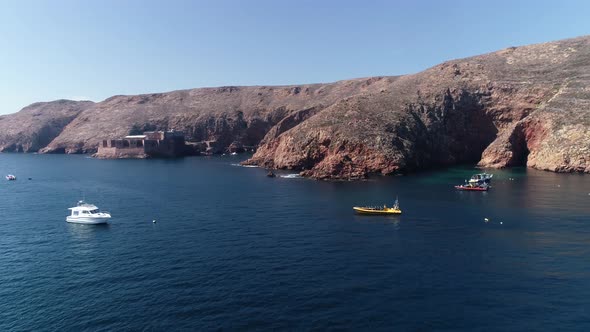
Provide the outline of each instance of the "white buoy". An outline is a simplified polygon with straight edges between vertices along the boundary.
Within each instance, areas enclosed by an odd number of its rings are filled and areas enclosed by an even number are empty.
[[[156,220],[155,219],[151,222],[156,223]]]
[[[500,222],[500,224],[503,224],[503,222]]]
[[[488,218],[484,218],[484,221],[487,222],[490,220]]]

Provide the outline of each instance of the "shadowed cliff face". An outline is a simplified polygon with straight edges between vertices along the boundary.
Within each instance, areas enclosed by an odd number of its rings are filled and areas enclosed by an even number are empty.
[[[266,167],[291,169],[301,171],[305,175],[321,178],[356,179],[365,177],[370,173],[388,174],[400,171],[407,171],[426,168],[438,165],[451,165],[461,163],[475,163],[480,160],[482,151],[496,139],[499,130],[496,122],[506,121],[497,119],[488,109],[492,102],[493,88],[484,86],[479,89],[456,88],[431,95],[422,94],[414,99],[408,98],[397,104],[398,94],[384,92],[377,95],[365,95],[343,100],[263,145],[248,163],[258,164]],[[521,114],[517,111],[511,117],[521,118]]]
[[[301,171],[303,175],[323,179],[359,179],[374,173],[387,174],[461,163],[477,163],[485,167],[526,166],[560,172],[590,172],[590,36],[549,43],[511,48],[488,54],[447,62],[413,75],[356,79],[326,84],[268,87],[218,87],[133,96],[115,96],[96,104],[61,101],[32,105],[15,114],[0,117],[0,147],[6,151],[30,151],[80,153],[94,152],[101,140],[121,137],[135,131],[172,129],[183,130],[188,141],[210,141],[218,153],[232,146],[260,146],[254,156],[245,163]]]
[[[60,134],[65,126],[69,124],[79,113],[95,104],[89,101],[80,101],[58,100],[51,102],[42,102],[33,104],[24,108],[19,112],[15,114],[0,116],[0,151],[5,152],[36,152],[46,146]]]
[[[436,166],[470,162],[486,167],[502,167],[524,165],[535,168],[560,172],[590,172],[590,37],[584,37],[556,42],[508,49],[485,55],[444,63],[417,74],[405,76],[393,81],[379,93],[370,93],[345,99],[319,112],[304,122],[265,143],[247,163],[301,171],[305,175],[322,179],[359,179],[373,173],[387,174]]]
[[[232,144],[251,146],[257,145],[270,130],[286,118],[297,118],[299,113],[311,109],[321,109],[343,98],[368,91],[376,91],[396,78],[372,78],[344,81],[328,84],[318,84],[295,86],[267,87],[228,87],[196,89],[157,94],[130,96],[115,96],[95,105],[82,113],[67,126],[60,135],[47,146],[44,151],[64,150],[69,153],[95,152],[99,140],[124,137],[133,128],[148,128],[152,130],[174,129],[185,131],[188,141],[214,141],[218,152],[222,152]]]

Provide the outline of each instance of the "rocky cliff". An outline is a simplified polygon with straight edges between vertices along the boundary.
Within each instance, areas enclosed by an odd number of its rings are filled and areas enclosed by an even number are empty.
[[[13,114],[0,116],[0,151],[7,152],[35,152],[45,147],[56,138],[71,121],[83,111],[95,104],[89,101],[80,101],[58,100],[51,102],[41,102],[33,104],[24,108],[20,112]]]
[[[305,175],[317,178],[358,179],[373,173],[390,174],[395,172],[462,163],[477,163],[485,167],[502,167],[524,165],[540,169],[561,172],[590,172],[590,37],[583,37],[556,42],[520,47],[513,47],[493,53],[444,63],[414,75],[403,76],[376,92],[366,93],[342,99],[278,136],[267,139],[248,163],[269,167],[299,170]]]
[[[365,92],[376,91],[396,78],[373,78],[344,81],[328,84],[318,84],[294,86],[272,86],[205,88],[135,96],[115,96],[96,104],[78,115],[43,151],[64,151],[68,153],[78,153],[95,152],[99,140],[113,138],[119,138],[129,134],[131,130],[161,130],[172,129],[184,131],[189,141],[200,142],[212,142],[218,153],[232,145],[257,146],[263,138],[275,125],[280,124],[274,131],[286,130],[287,123],[302,121],[306,114],[322,109],[345,97]]]
[[[416,74],[397,77],[377,77],[308,85],[205,88],[134,96],[114,96],[100,103],[61,101],[34,104],[17,113],[0,117],[0,149],[7,151],[30,151],[80,153],[94,152],[102,139],[118,138],[135,131],[171,129],[184,130],[188,141],[211,143],[219,153],[229,147],[259,145],[257,152],[247,163],[273,168],[293,169],[315,178],[344,179],[362,178],[372,173],[386,174],[460,163],[476,163],[488,167],[504,167],[521,165],[559,172],[590,172],[590,37],[581,37],[551,43],[509,48],[494,53],[446,62]]]

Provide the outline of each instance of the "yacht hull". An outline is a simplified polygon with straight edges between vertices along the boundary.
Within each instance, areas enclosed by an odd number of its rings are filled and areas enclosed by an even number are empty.
[[[85,224],[104,224],[108,223],[109,218],[105,217],[80,217],[74,218],[67,216],[66,221],[70,223]]]
[[[371,215],[392,215],[401,214],[402,212],[401,210],[393,208],[380,209],[376,209],[364,207],[353,207],[353,209],[356,213],[360,214]]]
[[[454,187],[458,190],[467,191],[486,191],[491,187],[485,186],[487,187],[483,187],[473,186],[473,187],[461,185],[458,185]]]

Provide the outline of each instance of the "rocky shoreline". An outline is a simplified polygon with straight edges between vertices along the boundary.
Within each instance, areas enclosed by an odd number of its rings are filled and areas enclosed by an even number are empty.
[[[224,153],[235,147],[258,147],[255,154],[243,164],[276,169],[290,169],[312,178],[338,180],[364,179],[370,174],[392,174],[442,166],[470,163],[493,168],[525,166],[548,171],[590,173],[590,36],[548,43],[508,48],[497,52],[446,62],[413,75],[364,78],[325,84],[205,88],[132,96],[115,96],[99,103],[62,100],[33,104],[14,114],[0,116],[0,151],[11,152],[68,153],[95,153],[100,141],[128,136],[134,130],[146,131],[176,129],[184,132],[186,140],[205,147],[209,153]]]

